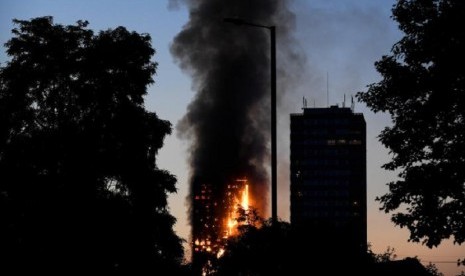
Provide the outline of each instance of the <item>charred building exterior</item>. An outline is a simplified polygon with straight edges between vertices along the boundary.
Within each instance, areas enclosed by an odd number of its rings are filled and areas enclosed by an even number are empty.
[[[195,186],[197,189],[194,193],[193,210],[192,214],[193,234],[193,252],[210,252],[217,251],[218,242],[220,238],[219,233],[220,229],[218,206],[219,203],[213,191],[214,186],[207,182],[203,182]]]
[[[208,270],[207,265],[208,261],[215,256],[219,249],[221,237],[220,236],[220,229],[221,211],[219,207],[222,203],[215,186],[211,183],[215,183],[202,178],[196,178],[194,185],[191,186],[193,195],[192,207],[191,212],[192,218],[191,222],[192,226],[192,253],[193,275],[201,275],[205,274],[205,269]]]
[[[237,234],[237,226],[244,224],[237,221],[239,205],[246,213],[249,207],[248,180],[244,178],[228,182],[224,190],[218,189],[219,185],[212,185],[213,181],[206,181],[206,179],[196,178],[198,182],[193,185],[192,220],[192,261],[195,274],[209,274],[209,261],[218,257],[224,253],[224,246],[228,238]]]
[[[303,113],[297,114],[291,114],[291,149],[290,153],[291,193],[291,222],[293,226],[324,232],[330,229],[331,234],[347,242],[346,246],[356,250],[365,250],[367,241],[366,176],[366,125],[363,114],[354,113],[351,108],[332,106],[328,108],[303,108]]]

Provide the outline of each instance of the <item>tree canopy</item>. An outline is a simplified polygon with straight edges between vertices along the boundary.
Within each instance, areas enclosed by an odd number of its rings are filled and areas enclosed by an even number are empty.
[[[372,258],[367,252],[361,252],[357,249],[354,250],[353,245],[339,234],[341,230],[330,227],[312,225],[313,227],[291,225],[287,222],[279,221],[273,223],[271,219],[264,221],[253,208],[245,211],[238,208],[238,222],[248,222],[239,226],[239,235],[231,237],[227,240],[224,249],[224,254],[212,264],[216,275],[298,275],[315,272],[326,275],[359,275],[363,272],[369,272],[371,268]]]
[[[439,245],[443,239],[452,238],[458,244],[465,242],[465,65],[465,2],[460,0],[399,0],[393,7],[393,19],[397,21],[400,29],[404,34],[403,38],[394,45],[390,55],[383,56],[375,65],[382,78],[380,82],[368,85],[368,90],[357,94],[359,99],[375,112],[388,112],[392,119],[392,125],[384,129],[379,136],[381,142],[390,150],[393,159],[383,166],[386,169],[400,172],[398,180],[388,183],[389,192],[377,199],[381,202],[381,209],[387,212],[395,212],[392,216],[393,222],[401,227],[407,227],[410,231],[410,241],[421,242],[430,247]]]
[[[54,24],[52,17],[42,17],[29,20],[13,20],[17,27],[12,30],[13,36],[5,45],[11,59],[0,68],[0,226],[4,234],[0,238],[1,270],[12,269],[18,274],[29,271],[68,274],[75,271],[136,274],[178,268],[183,257],[182,242],[171,229],[176,219],[168,213],[167,194],[175,192],[176,177],[156,166],[156,153],[163,144],[164,137],[171,132],[171,125],[145,109],[144,98],[157,66],[151,59],[155,52],[149,35],[129,31],[122,27],[101,31],[97,34],[87,28],[88,22],[82,21],[66,26]]]

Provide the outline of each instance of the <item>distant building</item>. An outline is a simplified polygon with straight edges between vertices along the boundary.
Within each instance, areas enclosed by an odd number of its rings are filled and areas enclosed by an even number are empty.
[[[290,137],[291,147],[290,154],[291,208],[291,222],[293,226],[302,227],[317,231],[329,231],[340,239],[350,243],[349,247],[365,250],[367,241],[366,176],[366,125],[363,114],[355,113],[349,108],[333,106],[329,108],[303,108],[303,113],[291,114],[291,128]]]

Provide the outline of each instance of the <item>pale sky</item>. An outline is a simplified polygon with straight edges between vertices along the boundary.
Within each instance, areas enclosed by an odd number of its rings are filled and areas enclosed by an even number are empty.
[[[341,103],[345,93],[348,99],[358,91],[365,90],[367,85],[380,79],[373,65],[383,54],[388,54],[392,46],[401,36],[396,24],[390,17],[390,10],[395,0],[295,0],[290,8],[296,15],[297,23],[295,35],[300,47],[307,56],[307,63],[303,78],[293,91],[277,91],[283,96],[278,111],[278,146],[279,178],[278,215],[284,220],[289,220],[289,113],[300,112],[302,97],[306,97],[309,103],[322,107],[326,106],[326,93],[328,88],[330,105]],[[154,58],[159,64],[154,84],[149,88],[145,106],[173,124],[173,135],[167,138],[158,156],[158,167],[168,170],[178,178],[178,193],[169,197],[170,211],[178,220],[174,230],[188,241],[190,229],[187,220],[186,198],[188,189],[187,141],[179,140],[174,127],[186,112],[186,108],[195,93],[191,88],[191,80],[188,74],[182,72],[171,55],[169,49],[173,39],[188,20],[188,12],[185,6],[169,7],[168,2],[161,0],[96,0],[0,0],[0,43],[4,44],[11,36],[12,18],[27,19],[42,16],[53,16],[56,24],[73,24],[78,20],[89,20],[89,28],[96,31],[123,26],[132,31],[151,34],[153,46],[157,52]],[[395,178],[395,173],[383,171],[380,166],[389,160],[388,152],[375,137],[389,122],[389,118],[382,114],[374,114],[362,104],[356,102],[355,111],[364,113],[367,124],[368,192],[368,239],[376,253],[384,252],[388,246],[394,247],[399,258],[418,256],[425,265],[432,261],[447,276],[453,276],[460,272],[455,263],[456,259],[465,257],[465,246],[453,246],[451,241],[445,242],[438,248],[431,250],[419,244],[408,243],[409,231],[394,226],[390,221],[390,216],[378,211],[379,205],[374,199],[387,191],[386,183]],[[0,61],[3,65],[8,58],[3,47],[0,53]],[[278,58],[277,67],[281,66]]]

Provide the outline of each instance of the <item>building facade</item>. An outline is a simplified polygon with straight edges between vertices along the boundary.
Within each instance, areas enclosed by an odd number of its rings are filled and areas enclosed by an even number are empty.
[[[192,186],[192,205],[191,212],[192,218],[191,222],[192,228],[192,263],[193,275],[210,275],[213,271],[212,262],[222,255],[225,251],[224,247],[230,237],[236,236],[239,232],[238,227],[246,223],[238,221],[238,217],[239,205],[246,213],[249,207],[248,188],[248,181],[244,178],[228,181],[226,185],[214,185],[222,182],[208,180],[204,178],[197,177]]]
[[[353,249],[366,250],[367,236],[366,177],[366,125],[363,114],[356,113],[350,108],[332,106],[328,108],[303,108],[303,113],[291,114],[291,131],[290,170],[291,192],[291,225],[298,227],[302,227],[323,232],[327,230],[340,239],[348,242],[347,245]]]

